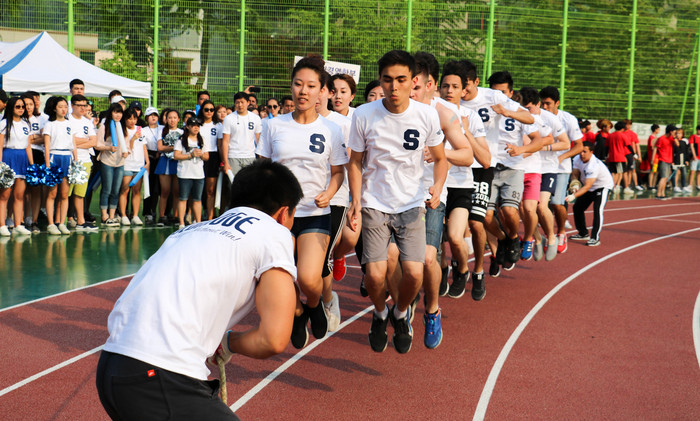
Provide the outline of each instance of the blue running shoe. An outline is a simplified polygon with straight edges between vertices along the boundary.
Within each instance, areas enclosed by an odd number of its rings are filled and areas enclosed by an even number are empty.
[[[441,310],[440,309],[434,314],[425,314],[424,317],[425,332],[424,337],[424,343],[427,349],[433,349],[440,345],[442,339],[441,318]]]
[[[531,260],[533,256],[534,239],[530,241],[523,241],[521,247],[521,260]]]

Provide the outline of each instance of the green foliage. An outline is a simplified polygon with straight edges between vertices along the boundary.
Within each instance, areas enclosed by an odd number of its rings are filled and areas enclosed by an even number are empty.
[[[111,58],[100,60],[99,67],[105,70],[118,75],[133,79],[144,81],[148,79],[146,66],[137,62],[127,48],[127,44],[125,40],[120,40],[113,46],[113,55]]]

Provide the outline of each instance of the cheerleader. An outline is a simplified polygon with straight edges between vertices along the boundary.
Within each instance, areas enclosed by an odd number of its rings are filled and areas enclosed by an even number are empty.
[[[163,141],[169,133],[174,132],[177,138],[181,137],[182,131],[178,126],[180,115],[175,109],[169,109],[163,112],[166,123],[162,133],[162,137],[158,140],[157,149],[161,153],[155,173],[159,177],[160,187],[159,214],[159,218],[156,226],[163,227],[167,221],[165,217],[168,200],[172,189],[173,197],[173,202],[179,194],[177,175],[177,161],[173,158],[174,144],[166,145]],[[174,210],[175,216],[177,216],[177,209]]]
[[[209,159],[204,162],[206,207],[207,215],[207,220],[212,220],[214,216],[216,185],[220,171],[221,161],[218,150],[218,140],[221,136],[221,122],[217,113],[217,109],[212,101],[206,100],[202,102],[199,112],[198,118],[202,123],[200,131],[201,136],[207,140]]]
[[[126,131],[125,140],[128,150],[126,159],[124,161],[124,171],[119,198],[119,208],[122,216],[120,225],[127,226],[131,224],[142,227],[143,223],[138,216],[141,202],[141,191],[143,178],[139,179],[133,187],[129,186],[133,178],[140,172],[141,168],[149,169],[149,159],[147,146],[145,137],[143,135],[143,129],[136,125],[138,120],[138,111],[134,108],[130,108],[125,111],[124,116]],[[132,216],[131,221],[127,215],[127,202],[128,196],[130,189],[132,193],[131,205],[132,209]]]
[[[67,118],[68,104],[64,97],[56,97],[47,112],[49,119],[43,129],[45,156],[49,158],[46,163],[47,171],[55,171],[55,167],[62,168],[63,177],[58,184],[49,188],[46,203],[47,216],[49,223],[46,231],[52,235],[71,234],[64,223],[67,218],[69,194],[69,185],[67,177],[69,167],[72,161],[77,159],[77,150],[74,139],[71,133],[71,125]],[[57,208],[53,208],[58,196]]]
[[[179,187],[179,200],[178,204],[179,228],[185,228],[184,221],[186,212],[187,200],[191,198],[194,217],[196,222],[201,222],[201,215],[202,207],[201,200],[205,177],[204,164],[209,158],[209,136],[203,137],[200,132],[202,122],[196,118],[192,117],[186,123],[183,135],[176,143],[174,147],[174,158],[178,161],[177,168],[177,174]],[[205,106],[213,108],[213,104]]]
[[[30,91],[21,96],[25,105],[30,126],[30,134],[29,138],[30,142],[32,155],[34,164],[41,165],[45,165],[43,136],[41,134],[47,119],[40,111],[39,95]],[[29,198],[25,202],[27,210],[27,219],[31,219],[31,228],[32,234],[38,234],[40,230],[38,223],[38,219],[41,206],[46,200],[46,191],[45,186],[41,185],[27,187],[28,194],[24,195]]]
[[[6,224],[7,206],[11,193],[13,197],[13,210],[15,221],[15,227],[12,233],[26,235],[32,233],[22,223],[24,219],[24,207],[25,179],[27,167],[33,163],[30,141],[31,131],[24,101],[18,97],[12,97],[7,102],[3,118],[0,122],[0,160],[9,166],[15,172],[15,178],[13,186],[8,188],[0,188],[0,236],[10,236],[11,234]]]

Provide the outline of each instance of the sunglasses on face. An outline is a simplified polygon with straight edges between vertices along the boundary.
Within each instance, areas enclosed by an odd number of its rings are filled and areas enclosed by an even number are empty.
[[[25,109],[25,106],[20,104],[16,104],[18,105],[15,105],[15,109]]]
[[[204,108],[203,111],[206,112],[213,112],[214,110],[214,108]]]
[[[277,105],[267,105],[267,108],[270,109],[276,109],[280,107]]]

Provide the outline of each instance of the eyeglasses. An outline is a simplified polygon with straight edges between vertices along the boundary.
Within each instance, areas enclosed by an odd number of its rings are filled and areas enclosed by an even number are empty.
[[[267,108],[270,109],[275,109],[279,108],[279,105],[267,105]]]
[[[85,107],[88,105],[86,104],[74,104],[75,107]]]
[[[206,112],[213,112],[214,110],[214,108],[204,108],[203,111]]]
[[[25,109],[25,106],[20,104],[16,104],[14,108],[17,109]]]

